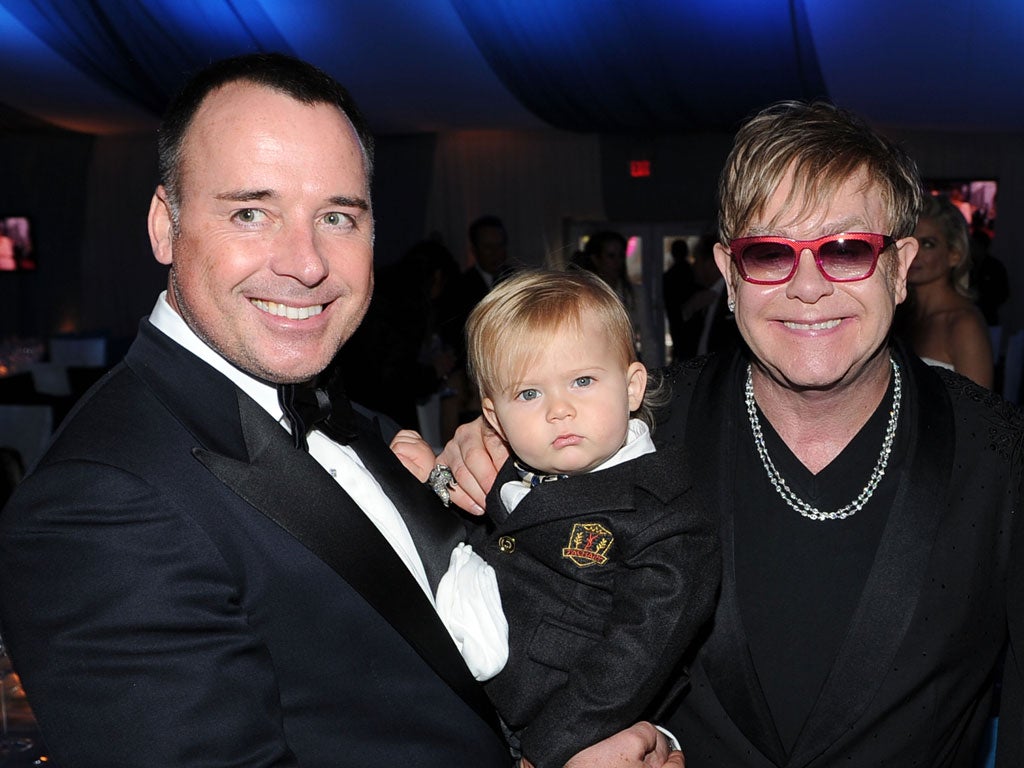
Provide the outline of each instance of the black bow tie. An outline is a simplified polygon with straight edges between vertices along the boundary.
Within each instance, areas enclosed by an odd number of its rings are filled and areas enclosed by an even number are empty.
[[[304,450],[308,450],[307,435],[313,428],[318,428],[334,441],[343,445],[350,444],[356,435],[351,404],[338,387],[330,387],[333,391],[329,393],[327,389],[315,387],[307,383],[278,385],[278,398],[284,414],[290,425],[295,447]]]

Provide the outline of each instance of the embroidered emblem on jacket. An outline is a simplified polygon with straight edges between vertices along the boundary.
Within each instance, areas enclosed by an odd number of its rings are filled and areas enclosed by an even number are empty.
[[[562,549],[562,557],[570,560],[579,567],[588,567],[594,565],[605,565],[608,561],[607,554],[615,540],[612,533],[599,523],[575,523],[570,534],[568,545]]]

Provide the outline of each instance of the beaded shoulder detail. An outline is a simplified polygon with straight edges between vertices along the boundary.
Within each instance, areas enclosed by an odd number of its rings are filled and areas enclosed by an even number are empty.
[[[974,414],[985,426],[985,435],[987,447],[1006,460],[1024,454],[1024,410],[1004,399],[996,393],[979,385],[963,376],[942,368],[935,368],[934,371],[940,376],[953,402],[974,405],[966,408],[954,408],[958,415]]]
[[[704,368],[709,360],[711,356],[705,355],[673,362],[664,369],[665,378],[669,381],[673,382],[682,378],[696,378]]]

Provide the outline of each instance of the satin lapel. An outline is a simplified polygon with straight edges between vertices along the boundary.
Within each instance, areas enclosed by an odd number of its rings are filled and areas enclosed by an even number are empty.
[[[903,467],[896,498],[863,593],[833,667],[818,700],[794,747],[788,766],[806,766],[842,736],[866,708],[879,687],[898,650],[915,611],[938,526],[946,507],[946,488],[951,475],[955,446],[955,429],[950,401],[942,381],[922,364],[904,357],[900,362],[908,381],[904,388],[906,414],[911,433],[907,448],[908,461]]]
[[[199,447],[192,450],[197,459],[241,498],[282,527],[325,562],[366,599],[422,657],[480,716],[498,730],[493,709],[469,672],[450,637],[421,588],[384,537],[343,490],[307,453],[295,449],[286,433],[256,403],[239,391],[236,405],[249,458],[248,462]]]
[[[719,701],[750,742],[774,763],[780,765],[784,764],[784,751],[751,659],[737,599],[736,587],[734,519],[735,476],[732,471],[737,455],[736,441],[746,434],[744,424],[739,421],[741,396],[739,367],[745,367],[745,359],[736,355],[734,364],[709,364],[698,380],[691,400],[686,429],[694,475],[708,490],[708,497],[716,502],[720,510],[723,568],[721,592],[716,610],[712,634],[701,650],[697,660],[704,668]]]
[[[410,532],[421,558],[431,587],[436,591],[440,579],[448,569],[451,552],[466,535],[465,525],[452,510],[446,509],[430,488],[417,480],[405,468],[381,438],[375,423],[357,416],[356,421],[361,436],[351,446],[397,508]]]
[[[146,319],[140,323],[139,333],[125,357],[125,363],[150,389],[163,406],[194,436],[201,446],[218,446],[219,451],[237,458],[245,458],[245,448],[237,418],[236,389],[227,378],[157,329]]]

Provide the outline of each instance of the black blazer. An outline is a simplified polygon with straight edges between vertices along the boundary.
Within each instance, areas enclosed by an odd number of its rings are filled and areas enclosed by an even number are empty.
[[[680,451],[664,449],[603,470],[538,485],[508,515],[500,498],[500,486],[518,477],[510,461],[504,466],[488,497],[487,510],[493,524],[477,534],[478,550],[496,570],[509,629],[510,660],[504,670],[484,685],[506,723],[520,732],[523,754],[539,768],[559,767],[575,753],[650,715],[649,705],[678,673],[674,668],[712,612],[721,571],[716,515],[693,491],[691,478]]]
[[[285,430],[227,379],[146,322],[127,356],[74,410],[37,468],[21,485],[0,518],[0,621],[48,747],[61,768],[84,766],[220,766],[509,765],[490,707],[427,599],[396,554],[344,491],[307,453],[294,449]],[[403,469],[366,419],[360,419],[355,449],[402,513],[429,566],[463,534],[459,521],[438,516],[432,495]],[[301,514],[298,525],[347,549],[343,578],[266,515],[286,505]]]
[[[1019,625],[1024,602],[1020,585],[1006,589],[1010,565],[1021,559],[1020,526],[1014,524],[1020,505],[1022,418],[1015,408],[956,374],[929,368],[913,357],[897,353],[904,372],[904,417],[910,430],[910,452],[899,477],[897,495],[863,591],[824,687],[789,755],[784,752],[750,658],[738,605],[732,509],[736,484],[730,474],[738,440],[750,439],[742,398],[742,356],[694,360],[673,369],[675,400],[670,420],[657,433],[662,440],[683,440],[695,458],[694,475],[716,499],[722,513],[723,583],[713,629],[691,670],[692,688],[667,724],[681,740],[688,767],[930,766],[973,767],[990,709],[993,677],[1007,638],[1007,620]],[[999,752],[1000,766],[1020,766],[1020,670],[1008,662]]]

